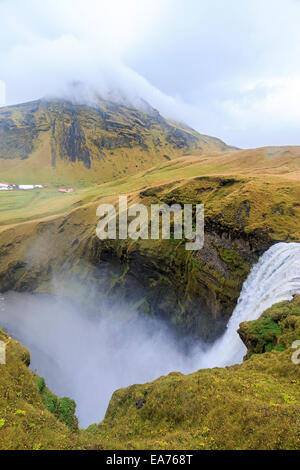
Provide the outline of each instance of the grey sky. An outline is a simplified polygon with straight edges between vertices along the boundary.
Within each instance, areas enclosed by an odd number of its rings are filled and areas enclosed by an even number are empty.
[[[64,94],[69,81],[81,80],[105,94],[111,89],[119,89],[133,100],[138,95],[146,99],[166,116],[185,121],[201,132],[217,136],[232,144],[242,147],[253,147],[265,145],[300,145],[300,2],[295,0],[172,0],[74,0],[0,0],[0,78],[5,82],[7,103],[11,104],[41,97],[47,94]]]

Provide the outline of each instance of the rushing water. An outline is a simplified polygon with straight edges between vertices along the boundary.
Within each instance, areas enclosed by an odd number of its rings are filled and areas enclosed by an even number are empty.
[[[212,345],[208,347],[198,342],[191,347],[187,356],[186,350],[158,320],[131,318],[125,305],[118,305],[113,311],[103,303],[99,307],[99,316],[91,319],[83,310],[63,299],[51,296],[10,293],[0,296],[0,325],[5,327],[8,332],[30,349],[32,362],[31,368],[44,377],[50,389],[60,396],[69,396],[76,400],[77,412],[81,426],[86,426],[94,422],[100,422],[103,417],[112,393],[117,389],[136,383],[143,383],[176,370],[185,373],[190,373],[202,368],[231,365],[242,362],[246,349],[238,335],[237,330],[241,322],[257,319],[263,311],[280,301],[291,299],[295,293],[300,293],[300,243],[278,243],[268,250],[254,267],[244,285],[236,307],[224,335]]]
[[[226,366],[241,362],[243,357],[246,353],[246,348],[237,333],[240,323],[257,319],[262,313],[273,305],[285,300],[291,300],[294,294],[300,293],[300,243],[278,243],[272,247],[262,255],[257,264],[253,267],[251,272],[244,284],[237,305],[227,326],[227,330],[223,336],[218,340],[214,344],[205,354],[200,360],[201,367],[207,367]]]

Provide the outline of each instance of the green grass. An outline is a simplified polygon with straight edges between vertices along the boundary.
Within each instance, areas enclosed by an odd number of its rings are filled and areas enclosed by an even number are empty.
[[[282,351],[291,347],[292,342],[300,338],[300,296],[296,296],[293,302],[286,301],[275,305],[264,313],[258,320],[241,324],[239,332],[248,349],[248,358],[253,354],[259,354],[264,352],[273,350]]]

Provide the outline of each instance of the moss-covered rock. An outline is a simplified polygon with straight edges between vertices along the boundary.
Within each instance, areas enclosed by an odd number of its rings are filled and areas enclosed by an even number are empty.
[[[292,343],[300,338],[300,296],[295,294],[293,301],[285,301],[275,305],[266,311],[258,320],[250,322],[245,322],[240,325],[238,332],[241,338],[247,347],[248,351],[246,358],[248,358],[253,354],[259,354],[273,350],[282,351],[291,347]]]
[[[68,398],[59,399],[47,389],[44,379],[37,376],[27,368],[30,362],[30,354],[24,347],[0,330],[0,340],[6,344],[6,364],[0,364],[0,450],[26,450],[55,449],[59,450],[74,449],[100,449],[99,440],[95,441],[91,436],[78,429],[78,424],[74,413],[76,404]]]

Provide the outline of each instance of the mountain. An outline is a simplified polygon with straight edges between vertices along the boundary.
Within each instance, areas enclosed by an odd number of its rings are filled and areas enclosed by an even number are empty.
[[[203,153],[219,153],[231,149],[219,139],[200,134],[185,125],[169,121],[162,117],[159,112],[146,104],[141,110],[126,104],[119,104],[99,98],[95,106],[79,104],[64,100],[40,100],[0,109],[0,169],[2,177],[14,183],[30,183],[35,179],[42,183],[66,183],[84,186],[90,183],[100,183],[122,176],[140,171],[192,152]]]

